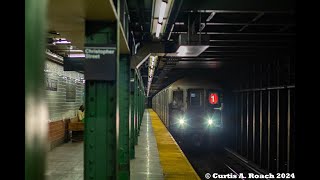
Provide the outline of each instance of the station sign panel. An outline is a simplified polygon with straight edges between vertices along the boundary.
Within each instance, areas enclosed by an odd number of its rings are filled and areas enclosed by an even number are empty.
[[[85,58],[85,63],[84,68],[85,72],[84,75],[86,80],[103,80],[112,81],[116,79],[116,57],[117,59],[116,45],[109,45],[105,47],[98,47],[91,45],[86,45],[85,50],[84,48]]]

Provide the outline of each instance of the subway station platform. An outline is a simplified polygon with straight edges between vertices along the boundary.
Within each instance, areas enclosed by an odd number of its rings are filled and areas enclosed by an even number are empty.
[[[152,109],[149,109],[144,112],[142,123],[140,129],[140,134],[138,138],[138,145],[135,146],[135,159],[130,161],[130,180],[161,180],[174,179],[195,180],[200,179],[182,151],[158,116]],[[47,156],[47,161],[46,180],[83,180],[83,142],[76,142],[74,143],[66,143],[50,151]]]
[[[140,134],[138,138],[138,144],[135,148],[135,159],[130,161],[130,176],[132,180],[144,180],[149,179],[156,180],[160,180],[164,179],[162,165],[161,167],[160,160],[157,145],[156,139],[154,135],[154,129],[152,128],[151,119],[149,113],[149,111],[145,110],[143,117],[142,123],[140,129]]]

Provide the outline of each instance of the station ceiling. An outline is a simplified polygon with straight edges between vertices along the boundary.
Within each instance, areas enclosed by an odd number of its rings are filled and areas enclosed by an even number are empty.
[[[234,69],[252,61],[264,60],[278,56],[283,56],[293,54],[295,47],[296,26],[295,15],[295,1],[287,0],[282,1],[272,0],[263,0],[259,1],[251,0],[226,0],[222,1],[204,0],[197,1],[191,0],[185,0],[179,1],[175,0],[168,21],[167,27],[161,39],[162,42],[170,43],[174,44],[178,42],[180,34],[185,34],[189,33],[198,34],[206,34],[210,35],[210,47],[197,57],[161,57],[153,79],[150,91],[150,97],[171,83],[182,77],[190,75],[215,76],[220,77],[225,76],[227,70],[232,73]],[[128,4],[130,12],[132,26],[135,31],[136,38],[142,42],[152,39],[152,35],[150,35],[150,19],[152,15],[152,6],[149,0],[134,0]],[[148,69],[146,65],[141,67],[141,74],[146,86],[148,78]],[[169,40],[168,39],[173,23],[174,25]],[[201,22],[204,28],[200,29]],[[207,19],[211,14],[212,18]]]
[[[151,32],[151,28],[154,4],[154,0],[127,0],[130,18],[130,27],[133,32],[136,42],[141,42],[143,48],[143,42],[150,41],[159,41],[165,44],[169,47],[175,47],[181,34],[193,33],[197,35],[202,34],[207,34],[210,38],[210,43],[209,47],[197,57],[159,57],[158,65],[152,83],[150,91],[151,96],[171,83],[180,78],[187,75],[198,74],[213,74],[217,75],[223,71],[228,66],[230,71],[240,63],[258,60],[273,56],[284,55],[289,55],[294,53],[295,47],[296,25],[295,16],[295,1],[289,0],[262,0],[258,1],[254,0],[225,0],[221,1],[207,0],[174,0],[172,9],[166,22],[166,27],[159,39],[155,39]],[[72,43],[68,44],[51,45],[53,44],[48,42],[48,49],[63,56],[72,53],[78,53],[78,50],[83,50],[84,42],[84,26],[85,20],[90,18],[85,12],[86,7],[92,10],[91,16],[96,16],[95,19],[106,14],[101,12],[106,12],[101,5],[105,2],[101,0],[92,1],[88,0],[77,1],[79,0],[49,0],[48,9],[48,38],[64,38]],[[145,86],[147,83],[148,69],[146,65],[142,65],[140,69],[140,73],[144,81]],[[207,19],[211,14],[212,18]],[[72,49],[77,51],[69,51]]]

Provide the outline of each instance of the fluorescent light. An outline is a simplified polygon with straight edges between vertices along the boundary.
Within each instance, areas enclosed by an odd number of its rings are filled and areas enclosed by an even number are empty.
[[[85,57],[85,54],[69,54],[68,58],[69,57],[75,57],[73,58],[80,57]]]
[[[184,25],[184,22],[175,22],[175,25]]]
[[[52,43],[54,44],[70,44],[72,42],[64,40],[62,41],[58,41]]]
[[[83,52],[83,50],[69,50],[69,52]]]
[[[158,18],[159,23],[162,23],[164,15],[166,8],[167,3],[162,1],[161,4],[160,8],[159,19]]]
[[[159,37],[160,32],[161,28],[161,24],[158,23],[157,26],[156,33],[156,37]]]
[[[209,16],[206,21],[208,22],[212,19],[215,14],[214,10]]]

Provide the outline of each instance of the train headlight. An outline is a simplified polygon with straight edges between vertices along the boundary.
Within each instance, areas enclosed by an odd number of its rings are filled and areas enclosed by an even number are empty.
[[[182,125],[185,123],[185,119],[184,118],[180,118],[179,120],[179,124]]]
[[[208,124],[210,127],[213,123],[213,120],[212,119],[208,119]]]

